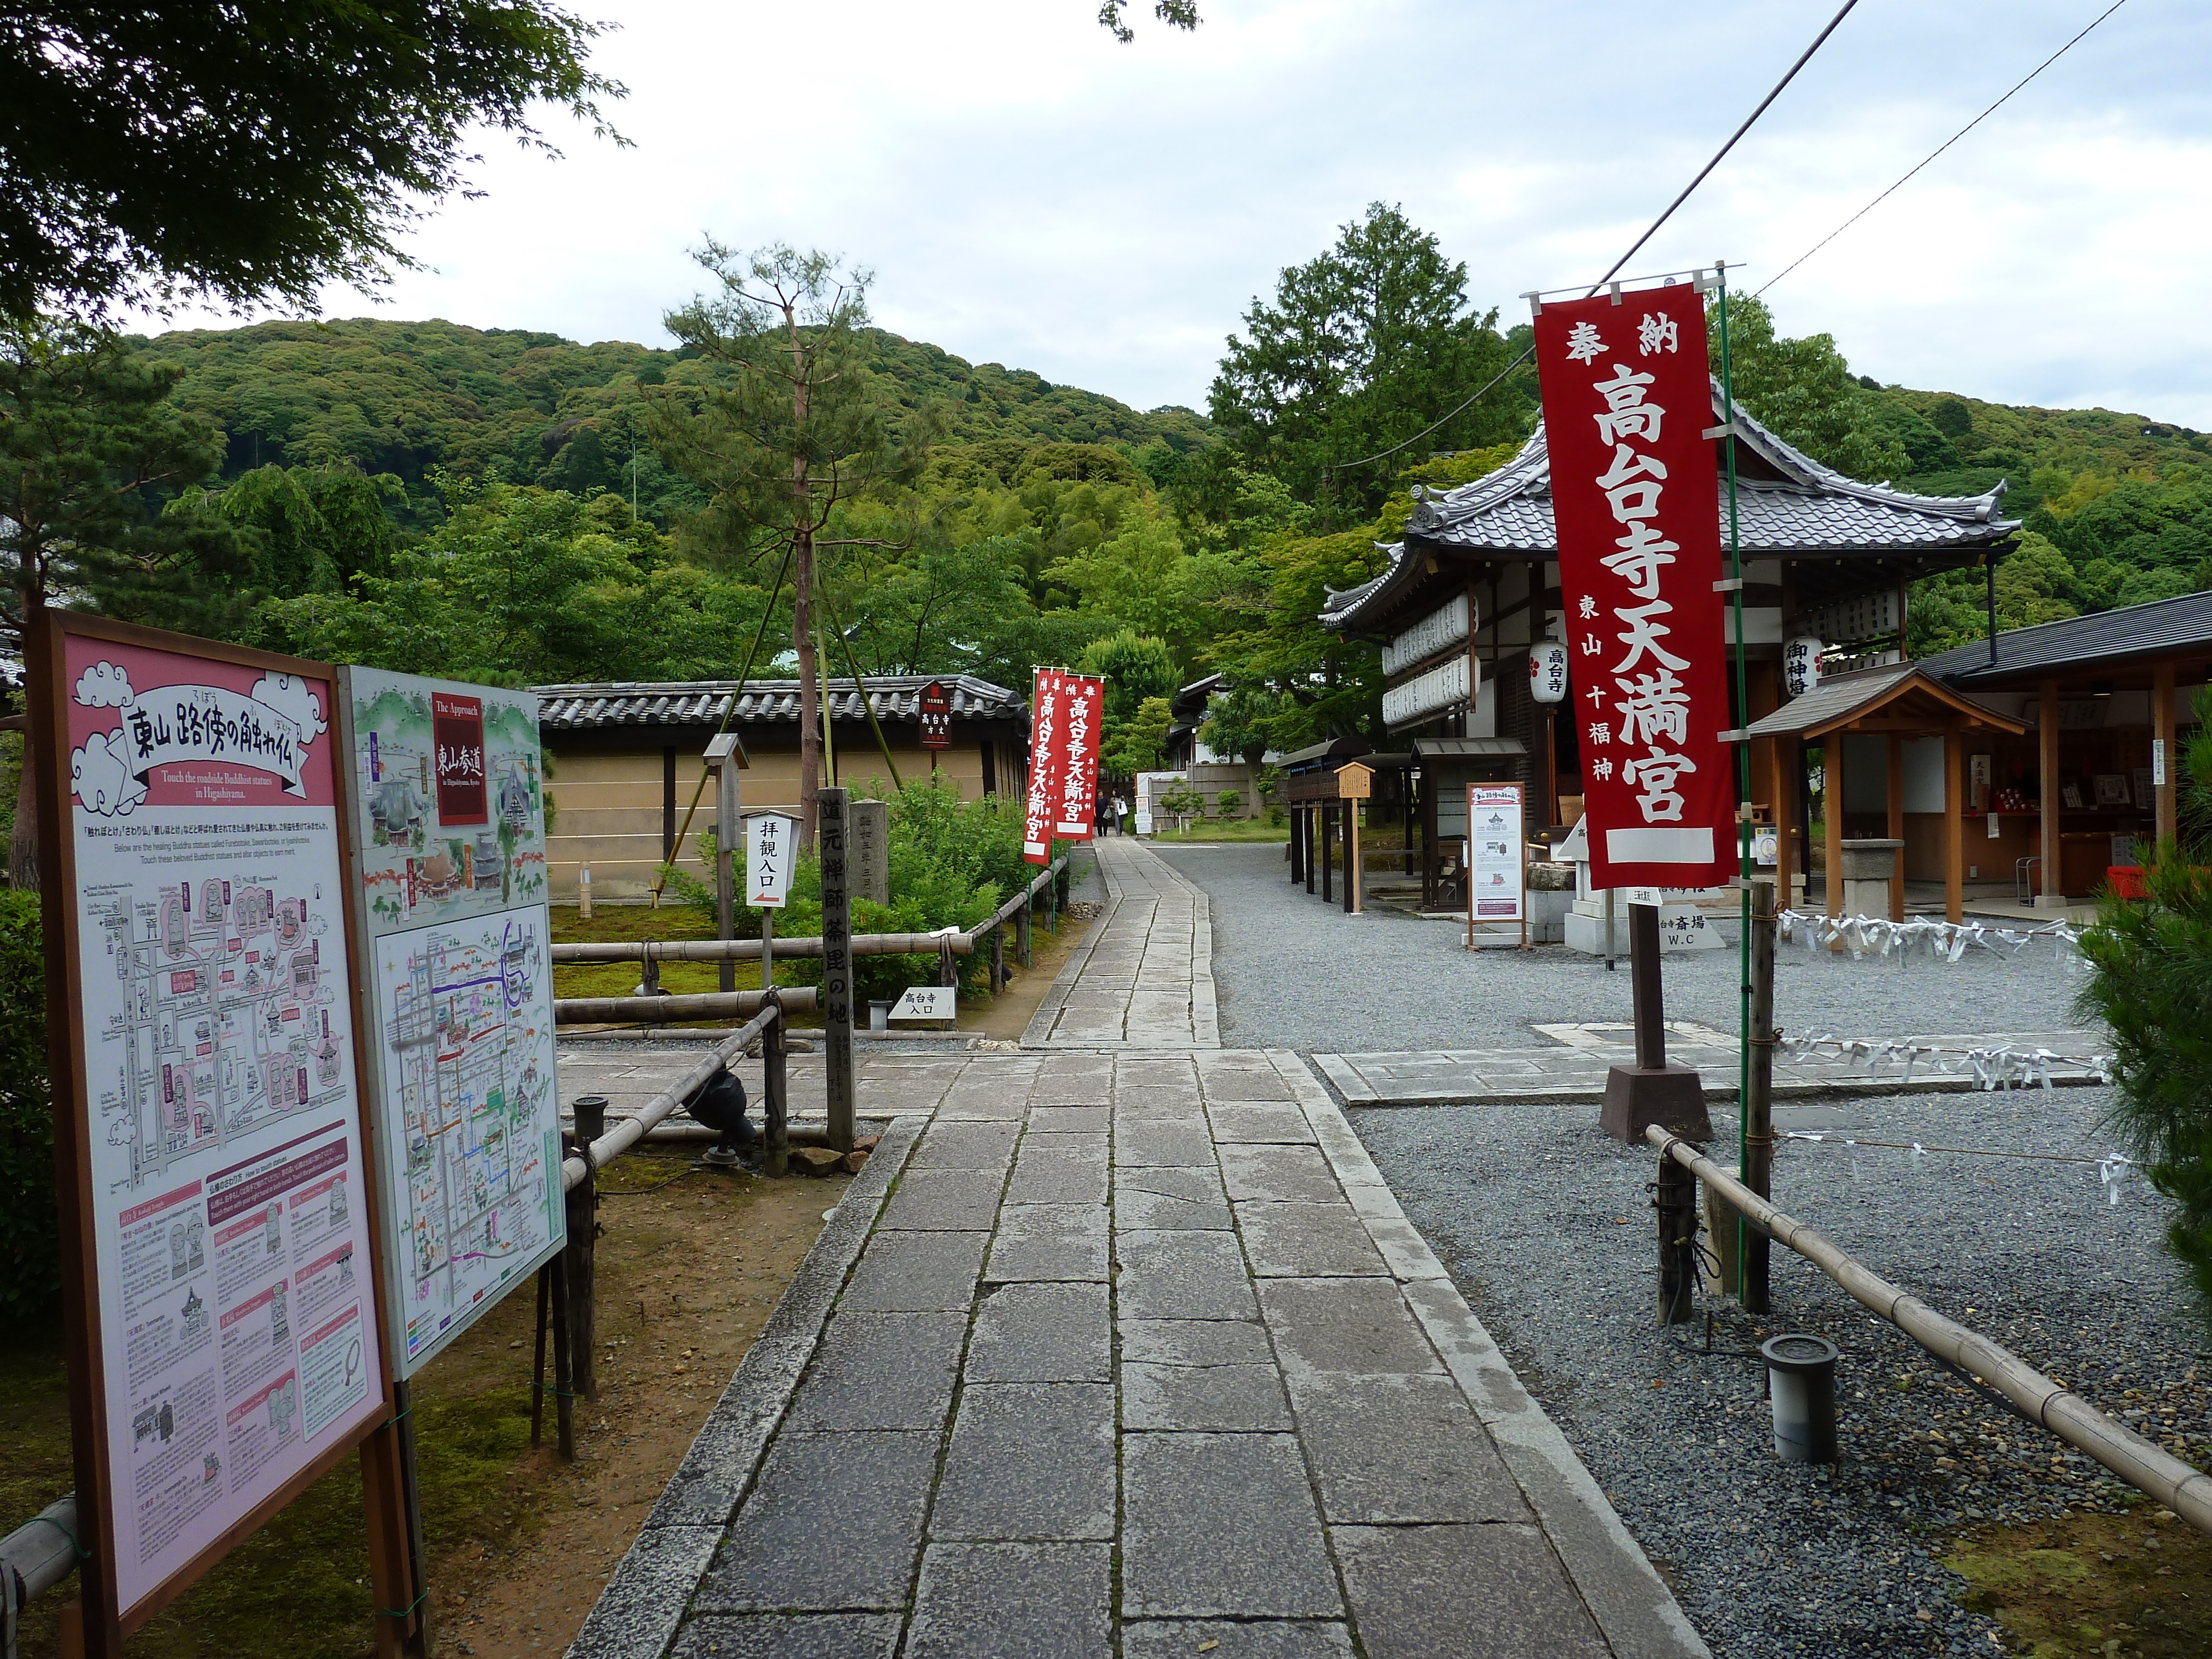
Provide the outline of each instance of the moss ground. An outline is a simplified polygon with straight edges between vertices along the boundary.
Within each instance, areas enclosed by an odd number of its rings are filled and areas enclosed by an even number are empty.
[[[2212,1540],[2147,1503],[2123,1514],[2075,1511],[2056,1520],[2017,1526],[1979,1528],[1960,1535],[1946,1564],[1970,1582],[1966,1604],[2000,1620],[2017,1652],[2039,1659],[2197,1659],[2212,1651]]]

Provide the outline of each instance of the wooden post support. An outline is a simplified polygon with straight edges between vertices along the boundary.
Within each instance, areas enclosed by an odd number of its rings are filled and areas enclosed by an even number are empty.
[[[543,1444],[544,1403],[547,1389],[547,1356],[552,1267],[550,1261],[540,1267],[536,1276],[536,1334],[531,1406],[531,1444],[533,1449]]]
[[[1321,877],[1321,896],[1325,902],[1334,902],[1331,833],[1334,803],[1324,801],[1318,804]]]
[[[853,991],[850,896],[848,869],[848,790],[841,787],[821,789],[817,795],[817,840],[820,860],[823,919],[823,975],[821,1006],[824,1028],[827,1139],[831,1147],[842,1154],[852,1152],[854,1134],[854,1086],[852,1045]]]
[[[1297,886],[1303,879],[1303,865],[1301,842],[1304,807],[1294,805],[1291,807],[1290,836],[1288,843],[1291,884]]]
[[[1023,907],[1016,913],[1015,922],[1018,960],[1025,969],[1031,966],[1031,919],[1035,899],[1033,889],[1026,896]]]
[[[418,1545],[419,1509],[409,1503],[410,1484],[400,1434],[408,1419],[390,1420],[362,1443],[359,1450],[367,1528],[369,1571],[378,1659],[416,1659],[428,1653],[427,1604]],[[395,1405],[405,1397],[404,1382],[395,1395]]]
[[[1674,1159],[1662,1154],[1655,1188],[1655,1206],[1657,1235],[1657,1321],[1662,1326],[1688,1322],[1693,1316],[1697,1255],[1696,1237],[1695,1182],[1690,1173]]]
[[[765,1176],[779,1179],[788,1174],[787,1087],[786,1020],[778,1000],[775,1018],[769,1024],[761,1039],[763,1074],[763,1171]]]
[[[2040,891],[2037,908],[2063,909],[2066,904],[2062,861],[2058,690],[2057,679],[2045,679],[2039,684],[2038,735],[2039,768]]]
[[[2176,753],[2175,668],[2171,659],[2154,665],[2151,696],[2153,738],[2163,763],[2154,768],[2154,793],[2155,834],[2161,845],[2174,839],[2178,831],[2176,782],[2179,757]]]
[[[1318,803],[1310,803],[1304,810],[1304,863],[1305,891],[1310,896],[1316,892],[1316,865],[1317,834],[1320,809]]]
[[[735,857],[740,830],[738,769],[732,756],[725,756],[717,763],[716,847],[715,872],[717,938],[726,940],[734,939],[736,901]],[[736,963],[733,958],[719,965],[719,988],[726,993],[737,990]]]
[[[1887,769],[1886,788],[1887,817],[1885,836],[1901,842],[1905,833],[1903,736],[1893,732],[1887,736]],[[1889,921],[1900,923],[1905,919],[1905,862],[1904,848],[1900,846],[1893,854],[1893,866],[1889,888]]]
[[[1360,912],[1360,802],[1346,800],[1337,810],[1345,813],[1345,915],[1358,915]]]
[[[1843,733],[1832,731],[1824,743],[1822,803],[1825,823],[1826,872],[1824,880],[1826,915],[1838,918],[1843,913],[1844,892],[1843,869],[1844,811]],[[1839,940],[1833,948],[1843,949]]]
[[[1774,1026],[1774,978],[1778,924],[1775,886],[1755,880],[1752,887],[1751,991],[1748,1078],[1743,1104],[1745,1141],[1744,1183],[1763,1198],[1770,1198],[1774,1144],[1772,1117],[1772,1060],[1778,1033]],[[1769,1240],[1739,1221],[1743,1306],[1747,1312],[1764,1315],[1770,1310]]]
[[[1793,837],[1796,830],[1798,797],[1798,744],[1795,738],[1778,738],[1765,740],[1769,753],[1768,771],[1773,781],[1773,811],[1777,852],[1775,881],[1781,904],[1787,908],[1793,901]]]
[[[1965,871],[1964,824],[1966,810],[1964,733],[1954,730],[1944,734],[1944,810],[1943,820],[1947,921],[1955,925],[1962,921]]]
[[[566,1251],[556,1255],[550,1261],[552,1334],[554,1362],[551,1391],[554,1395],[557,1455],[563,1462],[574,1461],[573,1352],[568,1320],[568,1298],[565,1270]]]
[[[573,1101],[574,1124],[570,1151],[582,1154],[586,1166],[585,1178],[566,1194],[568,1238],[564,1249],[564,1277],[568,1303],[571,1390],[586,1398],[596,1398],[594,1288],[596,1217],[599,1201],[591,1146],[605,1131],[606,1097],[586,1094]]]
[[[994,999],[1000,994],[1005,980],[1005,928],[1002,923],[994,922],[990,928],[990,994]]]
[[[762,910],[762,988],[764,992],[775,987],[775,908],[764,906]]]

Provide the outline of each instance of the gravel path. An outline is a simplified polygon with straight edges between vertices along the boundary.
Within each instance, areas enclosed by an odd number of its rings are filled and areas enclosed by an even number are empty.
[[[1747,1350],[1775,1330],[1812,1330],[1838,1344],[1843,1462],[1832,1472],[1777,1461],[1759,1366],[1728,1352],[1702,1353],[1703,1323],[1663,1334],[1653,1324],[1654,1250],[1648,1192],[1656,1154],[1605,1139],[1588,1106],[1355,1109],[1349,1115],[1405,1209],[1671,1583],[1717,1656],[1992,1654],[1994,1623],[1959,1606],[1962,1582],[1939,1565],[1950,1532],[1972,1522],[2125,1506],[2136,1494],[1955,1378],[1788,1250],[1773,1252],[1774,1318],[1758,1326],[1716,1297],[1716,1349]],[[1846,1147],[1785,1141],[1775,1183],[1778,1202],[1889,1278],[2014,1350],[2201,1465],[2212,1449],[2212,1346],[2160,1241],[2166,1206],[2134,1182],[2118,1208],[2108,1205],[2094,1166]],[[2104,1089],[2042,1094],[1920,1096],[1833,1103],[1832,1120],[1863,1137],[2094,1156]],[[1723,1144],[1733,1143],[1735,1123],[1724,1109],[1714,1114]]]
[[[1456,925],[1381,909],[1354,917],[1291,887],[1278,845],[1153,848],[1210,896],[1215,933],[1214,964],[1224,1045],[1289,1047],[1304,1053],[1522,1046],[1536,1041],[1529,1028],[1538,1023],[1629,1020],[1632,1011],[1629,972],[1560,947],[1467,952]],[[1858,1037],[2057,1030],[2076,1024],[2069,1006],[2079,971],[2059,961],[2051,942],[2038,941],[2010,958],[1977,950],[1953,965],[1918,957],[1859,961],[1785,945],[1777,960],[1777,1017],[1784,1030]],[[1735,1031],[1739,1006],[1737,951],[1670,955],[1664,968],[1668,1017]]]

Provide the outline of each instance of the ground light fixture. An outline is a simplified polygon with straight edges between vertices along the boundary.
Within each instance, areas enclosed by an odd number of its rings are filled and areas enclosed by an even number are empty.
[[[1814,1334],[1790,1333],[1776,1335],[1762,1344],[1759,1352],[1767,1363],[1776,1454],[1784,1462],[1833,1463],[1838,1461],[1835,1395],[1835,1368],[1840,1352],[1834,1344]]]

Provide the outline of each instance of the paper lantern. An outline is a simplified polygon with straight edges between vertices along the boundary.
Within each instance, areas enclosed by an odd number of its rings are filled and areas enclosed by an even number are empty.
[[[1529,656],[1530,686],[1533,697],[1539,704],[1557,704],[1565,698],[1568,681],[1568,652],[1564,643],[1543,641],[1532,646]]]
[[[1784,686],[1788,696],[1793,699],[1804,695],[1818,684],[1820,678],[1820,656],[1825,647],[1820,640],[1812,636],[1796,636],[1788,641],[1784,647],[1783,665]]]

